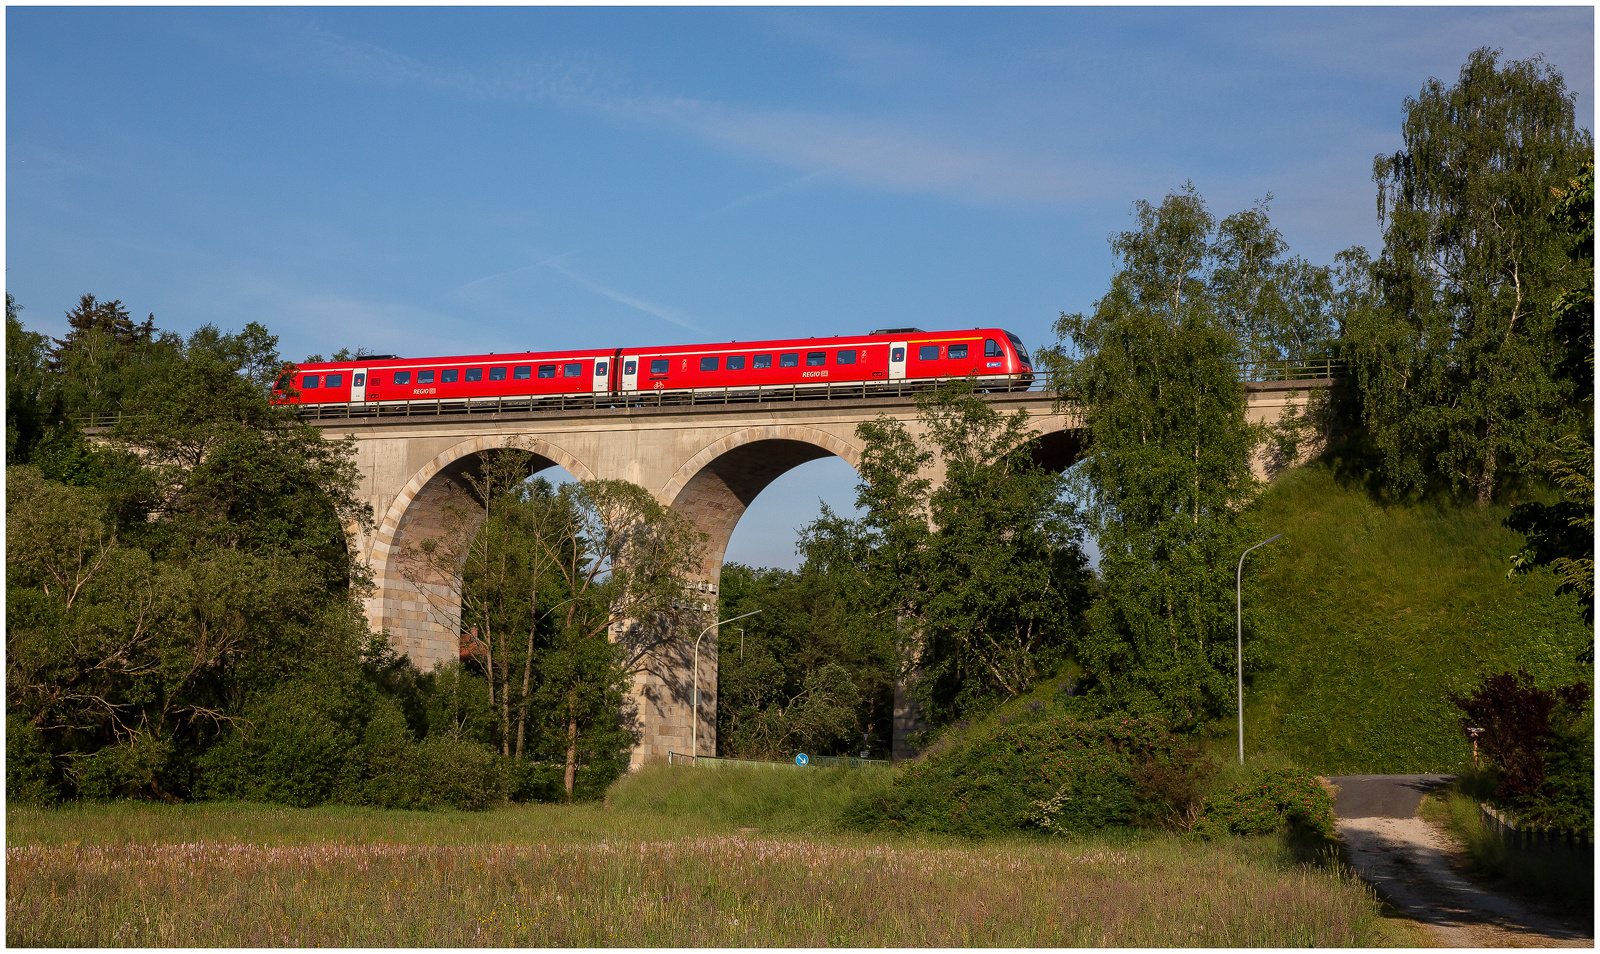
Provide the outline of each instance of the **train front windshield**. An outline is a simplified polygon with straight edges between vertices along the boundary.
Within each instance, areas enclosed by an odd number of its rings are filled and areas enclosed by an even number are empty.
[[[1013,345],[1021,362],[1031,368],[1031,359],[1028,352],[1020,339],[1015,335],[1007,332],[1007,336]]]

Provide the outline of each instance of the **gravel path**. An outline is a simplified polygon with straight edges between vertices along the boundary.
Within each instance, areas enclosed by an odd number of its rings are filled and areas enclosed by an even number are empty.
[[[1414,815],[1424,791],[1445,781],[1447,776],[1349,776],[1330,779],[1339,789],[1334,810],[1352,867],[1398,909],[1424,925],[1443,947],[1594,947],[1592,936],[1537,912],[1520,901],[1491,892],[1467,880],[1457,869],[1461,849],[1445,831]]]

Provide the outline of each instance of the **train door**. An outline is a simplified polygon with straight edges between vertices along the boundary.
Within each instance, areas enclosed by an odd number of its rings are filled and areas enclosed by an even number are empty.
[[[639,357],[635,356],[624,356],[621,358],[622,364],[622,382],[621,389],[625,392],[632,392],[638,390]]]
[[[906,376],[907,356],[909,347],[907,342],[893,342],[890,346],[890,353],[889,376],[890,380],[904,380]]]
[[[609,391],[609,372],[610,360],[606,358],[599,358],[594,361],[591,389],[594,393],[605,393]]]
[[[352,369],[352,387],[350,400],[353,403],[366,401],[365,393],[368,369],[362,368]]]

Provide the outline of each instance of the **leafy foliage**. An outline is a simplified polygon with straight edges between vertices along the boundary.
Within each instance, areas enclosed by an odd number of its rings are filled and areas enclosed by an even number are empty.
[[[22,370],[44,376],[29,399],[54,409],[35,434],[13,416],[13,461],[7,472],[7,659],[8,786],[24,800],[245,797],[308,805],[331,801],[483,807],[504,797],[514,777],[484,746],[445,731],[428,733],[438,681],[421,677],[367,629],[359,601],[367,583],[346,534],[371,518],[355,495],[358,479],[347,443],[331,442],[265,401],[265,375],[278,364],[274,339],[257,326],[232,336],[204,327],[185,340],[133,324],[119,304],[84,300],[50,370],[11,309],[10,336],[33,348]],[[132,413],[92,444],[62,418],[103,400]],[[100,381],[85,383],[83,362],[93,360]],[[94,352],[101,338],[117,346]]]
[[[1261,210],[1233,216],[1219,226],[1191,185],[1155,205],[1136,203],[1137,229],[1113,236],[1112,247],[1122,265],[1092,314],[1063,315],[1056,329],[1063,343],[1046,357],[1060,383],[1061,399],[1080,413],[1091,440],[1075,479],[1087,500],[1101,556],[1102,595],[1091,610],[1089,633],[1080,646],[1080,661],[1099,681],[1100,691],[1120,706],[1165,715],[1187,725],[1232,708],[1233,620],[1232,580],[1238,554],[1259,539],[1244,508],[1259,490],[1250,458],[1267,433],[1245,419],[1245,389],[1236,366],[1242,355],[1242,334],[1263,324],[1259,246],[1277,247]]]
[[[499,717],[487,731],[505,757],[562,763],[560,784],[568,798],[599,792],[625,768],[633,736],[622,715],[624,697],[633,676],[651,656],[699,622],[698,604],[689,598],[688,574],[700,565],[703,537],[687,518],[658,504],[644,489],[622,481],[592,481],[555,488],[545,481],[526,479],[537,458],[516,445],[479,459],[476,470],[464,472],[442,534],[404,548],[400,571],[430,597],[439,624],[468,628],[473,668],[483,673],[488,705]]]
[[[1567,186],[1592,154],[1592,134],[1575,126],[1575,102],[1558,73],[1537,59],[1499,64],[1497,51],[1480,48],[1470,56],[1453,87],[1431,78],[1416,99],[1406,99],[1403,151],[1374,159],[1380,219],[1386,227],[1384,252],[1374,266],[1376,294],[1370,306],[1349,313],[1345,325],[1346,347],[1359,397],[1361,420],[1380,455],[1383,478],[1391,489],[1406,493],[1446,484],[1485,506],[1502,483],[1539,459],[1575,404],[1590,400],[1574,370],[1572,350],[1582,335],[1558,332],[1554,302],[1580,276],[1550,211],[1552,190]]]
[[[1594,183],[1592,162],[1560,195],[1551,218],[1568,244],[1568,268],[1562,278],[1563,290],[1552,307],[1557,338],[1563,343],[1565,356],[1559,373],[1573,382],[1580,405],[1589,411],[1580,431],[1563,435],[1547,450],[1543,464],[1566,498],[1557,504],[1530,502],[1515,506],[1506,525],[1527,536],[1526,547],[1512,558],[1512,573],[1525,573],[1539,566],[1551,566],[1560,581],[1557,593],[1575,593],[1583,603],[1585,623],[1594,623],[1594,524],[1593,369]],[[1585,660],[1593,662],[1592,639]]]
[[[1203,813],[1195,829],[1200,833],[1212,836],[1229,832],[1244,835],[1269,834],[1301,829],[1329,839],[1336,835],[1332,796],[1313,774],[1300,769],[1276,769],[1256,773],[1248,780],[1206,797],[1203,804]]]
[[[1588,829],[1592,824],[1592,747],[1584,766],[1583,735],[1592,738],[1592,716],[1585,733],[1584,715],[1592,695],[1590,686],[1582,681],[1550,690],[1539,688],[1527,672],[1490,674],[1471,694],[1451,696],[1451,702],[1465,714],[1461,727],[1482,728],[1480,746],[1498,772],[1495,800],[1535,824]],[[1561,772],[1549,773],[1551,755],[1556,755]],[[1591,779],[1586,791],[1580,780],[1584,775]]]
[[[847,828],[894,831],[929,831],[978,837],[1033,830],[1080,833],[1139,822],[1156,826],[1172,820],[1169,790],[1140,784],[1155,764],[1194,778],[1206,768],[1195,752],[1159,719],[1121,715],[1094,719],[1050,709],[1036,702],[1012,715],[1002,716],[993,731],[977,731],[902,768],[889,791],[857,799],[840,818]]]
[[[25,329],[20,320],[20,307],[8,292],[6,314],[6,460],[7,465],[26,462],[28,451],[42,438],[51,408],[47,391],[47,340],[45,336]]]
[[[882,754],[890,749],[893,688],[899,670],[891,633],[873,625],[870,617],[852,612],[850,578],[837,569],[832,573],[808,561],[798,571],[755,569],[738,564],[724,564],[720,583],[721,617],[729,618],[759,609],[762,613],[721,630],[718,654],[718,752],[724,756],[784,760],[801,751],[818,754],[853,754],[863,747]]]
[[[1040,676],[1055,671],[1078,632],[1090,591],[1076,508],[1062,496],[1062,478],[1039,467],[1032,458],[1026,411],[1004,417],[962,383],[919,396],[920,439],[899,422],[885,416],[857,428],[864,445],[857,505],[866,513],[860,520],[841,519],[828,510],[806,530],[800,545],[809,563],[826,573],[854,577],[850,601],[883,632],[894,632],[905,671],[917,673],[909,688],[929,723],[938,726],[1027,691]],[[937,486],[928,474],[937,465],[944,476]]]

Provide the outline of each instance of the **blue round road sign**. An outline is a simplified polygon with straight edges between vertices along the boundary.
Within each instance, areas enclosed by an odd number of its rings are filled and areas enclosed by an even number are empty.
[[[797,766],[803,766],[807,765],[809,760],[807,754],[802,753],[795,756],[795,762]]]

